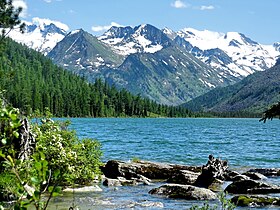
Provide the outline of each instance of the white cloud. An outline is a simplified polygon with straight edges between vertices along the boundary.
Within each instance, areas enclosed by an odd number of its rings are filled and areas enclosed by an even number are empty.
[[[212,5],[210,5],[206,6],[204,5],[200,7],[200,10],[212,10],[216,8]]]
[[[171,6],[179,9],[181,8],[185,8],[189,7],[189,5],[180,0],[176,0],[175,2],[171,3]]]
[[[27,17],[27,8],[28,10],[27,3],[23,0],[15,0],[13,1],[13,5],[16,9],[17,8],[21,7],[22,8],[22,12],[20,13],[20,17],[23,18]]]
[[[100,26],[92,26],[92,31],[97,32],[105,31],[109,29],[113,26],[121,27],[122,25],[119,24],[115,22],[111,22],[111,24],[110,25]]]
[[[45,19],[37,17],[33,17],[35,18],[32,18],[32,22],[37,25],[43,28],[45,26],[43,25],[48,25],[52,23],[59,27],[60,28],[66,31],[70,30],[69,29],[68,25],[65,24],[60,22],[60,21],[51,20],[49,19]]]

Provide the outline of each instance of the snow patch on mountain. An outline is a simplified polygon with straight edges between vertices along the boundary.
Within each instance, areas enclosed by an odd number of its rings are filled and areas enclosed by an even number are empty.
[[[43,53],[45,55],[53,49],[59,41],[60,41],[65,37],[66,33],[69,29],[67,25],[62,23],[58,21],[54,21],[47,19],[43,19],[37,17],[33,18],[31,22],[24,21],[26,25],[25,32],[25,33],[22,34],[19,30],[13,30],[9,33],[9,37],[18,42],[24,44],[29,47]]]
[[[109,45],[114,49],[116,53],[123,55],[129,55],[135,53],[154,53],[160,51],[163,47],[160,39],[155,41],[154,37],[158,37],[158,34],[162,33],[160,30],[148,24],[143,24],[134,28],[130,27],[113,27],[103,34],[102,36],[98,37],[99,40]]]
[[[276,62],[276,58],[280,55],[280,49],[277,50],[277,44],[271,45],[263,45],[256,42],[247,37],[243,34],[235,32],[222,33],[205,30],[201,31],[190,28],[186,28],[176,33],[179,36],[175,38],[175,41],[182,46],[188,51],[204,62],[215,68],[228,71],[233,77],[244,77],[256,71],[262,71],[273,66]],[[184,41],[180,40],[181,37]]]

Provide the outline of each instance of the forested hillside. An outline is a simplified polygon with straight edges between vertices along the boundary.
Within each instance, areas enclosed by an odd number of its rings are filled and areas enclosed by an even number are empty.
[[[28,115],[36,110],[41,112],[47,107],[56,116],[62,116],[79,117],[83,116],[96,117],[123,117],[127,116],[146,117],[153,116],[176,117],[186,117],[190,115],[187,109],[160,105],[150,100],[142,98],[139,95],[135,96],[125,90],[119,90],[104,83],[98,78],[94,84],[90,84],[81,78],[72,74],[53,64],[51,60],[36,52],[9,39],[7,39],[2,53],[0,59],[0,90],[6,90],[4,93],[5,98],[15,107],[19,108]]]
[[[233,85],[227,87],[214,89],[203,95],[183,105],[193,111],[207,111],[219,113],[245,112],[256,113],[261,113],[267,109],[271,105],[279,101],[280,97],[280,60],[278,60],[275,66],[262,72],[257,72],[247,77],[241,81]]]

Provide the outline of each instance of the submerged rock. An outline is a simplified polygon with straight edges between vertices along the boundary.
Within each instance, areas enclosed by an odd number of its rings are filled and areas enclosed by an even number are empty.
[[[190,200],[213,200],[217,198],[216,194],[210,190],[209,189],[201,188],[190,185],[170,184],[166,184],[162,186],[157,188],[152,189],[149,193],[152,194],[162,195],[167,197],[170,198],[180,198]]]
[[[267,179],[267,177],[260,173],[255,172],[251,172],[249,171],[242,174],[243,175],[244,175],[254,180],[262,180]]]
[[[73,192],[77,193],[88,192],[101,192],[102,190],[99,186],[95,185],[91,186],[87,186],[78,188],[66,188],[62,191],[65,192]]]
[[[253,169],[251,169],[247,172],[249,172],[259,173],[265,176],[280,176],[280,168],[257,168]]]
[[[236,181],[227,186],[225,190],[226,192],[234,194],[263,194],[276,193],[280,193],[280,187],[276,185],[274,185],[260,181],[250,179],[248,180],[242,180]]]
[[[269,197],[246,195],[239,195],[237,196],[233,196],[235,197],[231,198],[231,202],[235,204],[237,206],[247,207],[245,206],[253,207],[260,207],[273,205],[276,206],[280,206],[280,198],[276,197]]]

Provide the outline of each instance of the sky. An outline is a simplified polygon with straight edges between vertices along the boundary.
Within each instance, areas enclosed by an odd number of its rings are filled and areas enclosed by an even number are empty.
[[[20,6],[24,9],[21,18],[30,22],[36,17],[58,21],[67,25],[70,31],[81,28],[95,35],[101,35],[113,25],[118,26],[130,26],[134,27],[143,24],[151,24],[160,29],[166,27],[175,31],[188,27],[200,30],[207,30],[225,33],[234,31],[239,32],[244,34],[253,40],[263,44],[272,44],[276,42],[280,42],[280,28],[279,26],[280,14],[279,10],[280,6],[280,0],[14,0],[14,6]]]

